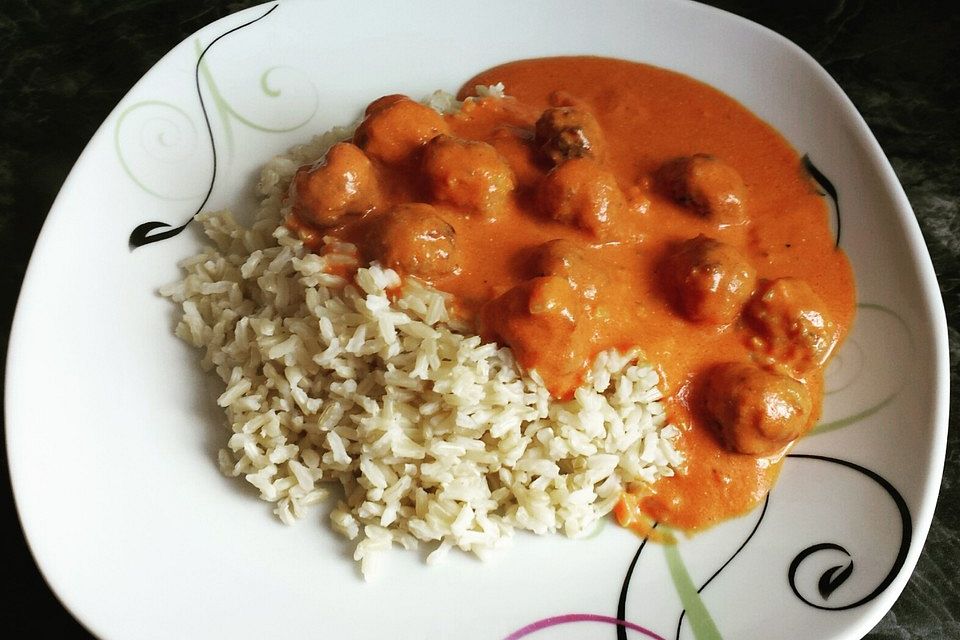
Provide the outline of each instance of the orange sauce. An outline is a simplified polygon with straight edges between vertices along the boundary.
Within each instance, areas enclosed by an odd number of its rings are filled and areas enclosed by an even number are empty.
[[[509,99],[468,100],[459,113],[444,117],[452,136],[491,143],[512,168],[517,187],[494,216],[461,211],[439,202],[434,205],[455,228],[460,261],[458,271],[431,278],[433,286],[453,294],[461,316],[474,322],[483,337],[509,343],[524,368],[536,368],[555,397],[567,397],[580,382],[591,359],[605,349],[639,347],[660,372],[671,422],[681,429],[678,446],[687,458],[678,475],[658,481],[648,493],[634,497],[641,511],[656,520],[691,531],[748,511],[761,500],[777,477],[782,455],[759,457],[730,451],[723,446],[698,398],[701,376],[716,363],[754,360],[749,339],[737,322],[722,326],[690,321],[676,312],[666,288],[661,265],[675,243],[704,234],[737,248],[750,262],[760,279],[803,278],[820,298],[843,339],[854,314],[854,279],[845,255],[833,245],[825,202],[804,171],[796,152],[777,132],[730,97],[707,85],[668,70],[625,61],[588,56],[517,61],[482,72],[465,84],[458,98],[470,97],[475,86],[503,83]],[[627,204],[603,236],[548,218],[538,209],[536,186],[552,167],[539,158],[532,141],[535,122],[559,90],[593,113],[606,137],[603,167],[615,176]],[[528,322],[510,306],[525,306],[524,290],[537,275],[537,247],[554,239],[568,239],[584,247],[596,273],[596,294],[587,308],[570,308],[571,323],[562,327]],[[726,226],[694,212],[654,187],[656,170],[674,157],[710,153],[736,169],[746,186],[749,222]],[[369,243],[382,219],[397,202],[431,202],[416,160],[377,168],[382,199],[373,210],[318,233],[295,219],[290,223],[309,240],[325,233],[359,244],[372,260],[377,257]],[[822,368],[816,367],[801,378],[814,399],[814,423],[822,401]]]

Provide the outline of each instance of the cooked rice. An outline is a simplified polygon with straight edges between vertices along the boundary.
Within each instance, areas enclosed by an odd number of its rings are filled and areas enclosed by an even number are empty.
[[[484,342],[449,314],[447,295],[375,263],[360,266],[356,247],[326,237],[323,255],[311,252],[282,225],[282,196],[297,167],[318,160],[333,143],[350,136],[351,128],[338,128],[273,160],[264,169],[258,186],[262,200],[251,228],[237,224],[228,210],[197,217],[213,245],[181,263],[186,279],[160,291],[183,306],[175,334],[204,351],[203,368],[214,369],[226,385],[217,403],[224,408],[232,434],[218,458],[222,471],[253,484],[283,522],[291,523],[328,496],[327,483],[339,483],[344,491],[330,517],[334,528],[356,543],[354,557],[367,577],[379,552],[397,544],[409,549],[431,543],[428,563],[441,559],[453,546],[480,555],[509,541],[515,529],[577,537],[591,531],[599,519],[611,511],[622,489],[668,477],[682,460],[672,443],[678,430],[666,424],[656,372],[634,354],[601,353],[585,383],[566,403],[553,400],[535,371],[521,372],[508,349]],[[459,108],[452,95],[437,93],[427,101],[440,111]],[[329,271],[343,272],[343,266],[359,267],[350,281]],[[485,95],[501,97],[503,87],[490,87]],[[400,286],[400,295],[393,300],[386,292]]]

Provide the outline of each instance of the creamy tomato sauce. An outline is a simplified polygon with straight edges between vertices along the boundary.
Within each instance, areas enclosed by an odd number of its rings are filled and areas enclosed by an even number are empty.
[[[774,483],[785,449],[815,423],[821,407],[823,367],[846,333],[854,312],[854,279],[845,255],[833,245],[824,200],[804,171],[797,154],[779,134],[730,97],[687,76],[641,64],[592,56],[517,61],[485,71],[465,84],[458,97],[466,100],[478,85],[502,83],[509,98],[469,98],[457,114],[443,116],[398,95],[372,102],[351,143],[336,145],[319,165],[302,168],[291,187],[292,213],[287,224],[318,249],[325,234],[356,243],[366,257],[420,278],[453,295],[457,311],[486,338],[511,346],[523,367],[538,370],[554,397],[567,398],[581,381],[592,359],[602,350],[639,348],[660,371],[671,421],[680,428],[685,468],[632,498],[649,518],[691,531],[750,510]]]

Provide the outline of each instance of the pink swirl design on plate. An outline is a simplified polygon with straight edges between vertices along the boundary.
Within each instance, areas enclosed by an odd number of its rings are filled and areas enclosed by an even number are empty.
[[[546,618],[536,621],[521,628],[508,635],[504,640],[518,640],[536,632],[550,627],[577,622],[598,622],[625,627],[655,640],[665,640],[663,637],[643,627],[627,621],[608,616],[593,614],[567,614]]]

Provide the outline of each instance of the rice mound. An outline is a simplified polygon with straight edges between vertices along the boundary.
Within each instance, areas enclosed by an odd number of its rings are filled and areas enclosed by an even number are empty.
[[[257,187],[262,198],[252,227],[239,226],[229,211],[202,214],[197,218],[213,245],[180,263],[186,278],[160,291],[183,307],[176,335],[203,351],[202,366],[216,371],[226,386],[219,398],[232,433],[218,460],[224,474],[244,477],[288,524],[328,497],[327,483],[339,483],[344,492],[330,516],[334,529],[356,543],[354,556],[368,578],[379,553],[396,543],[408,549],[430,542],[429,564],[455,547],[480,555],[509,541],[516,529],[578,537],[587,533],[615,506],[622,489],[671,475],[683,459],[672,444],[679,431],[666,423],[657,373],[636,354],[600,353],[586,381],[568,402],[554,401],[535,371],[521,372],[508,348],[484,342],[448,312],[448,295],[377,264],[359,264],[357,247],[325,237],[321,254],[311,252],[283,226],[283,195],[297,167],[319,160],[333,143],[349,137],[352,128],[337,128],[269,162]],[[440,110],[459,106],[446,94],[437,93],[427,102]],[[484,95],[499,97],[503,88],[494,87]],[[350,279],[335,274],[356,272]]]

